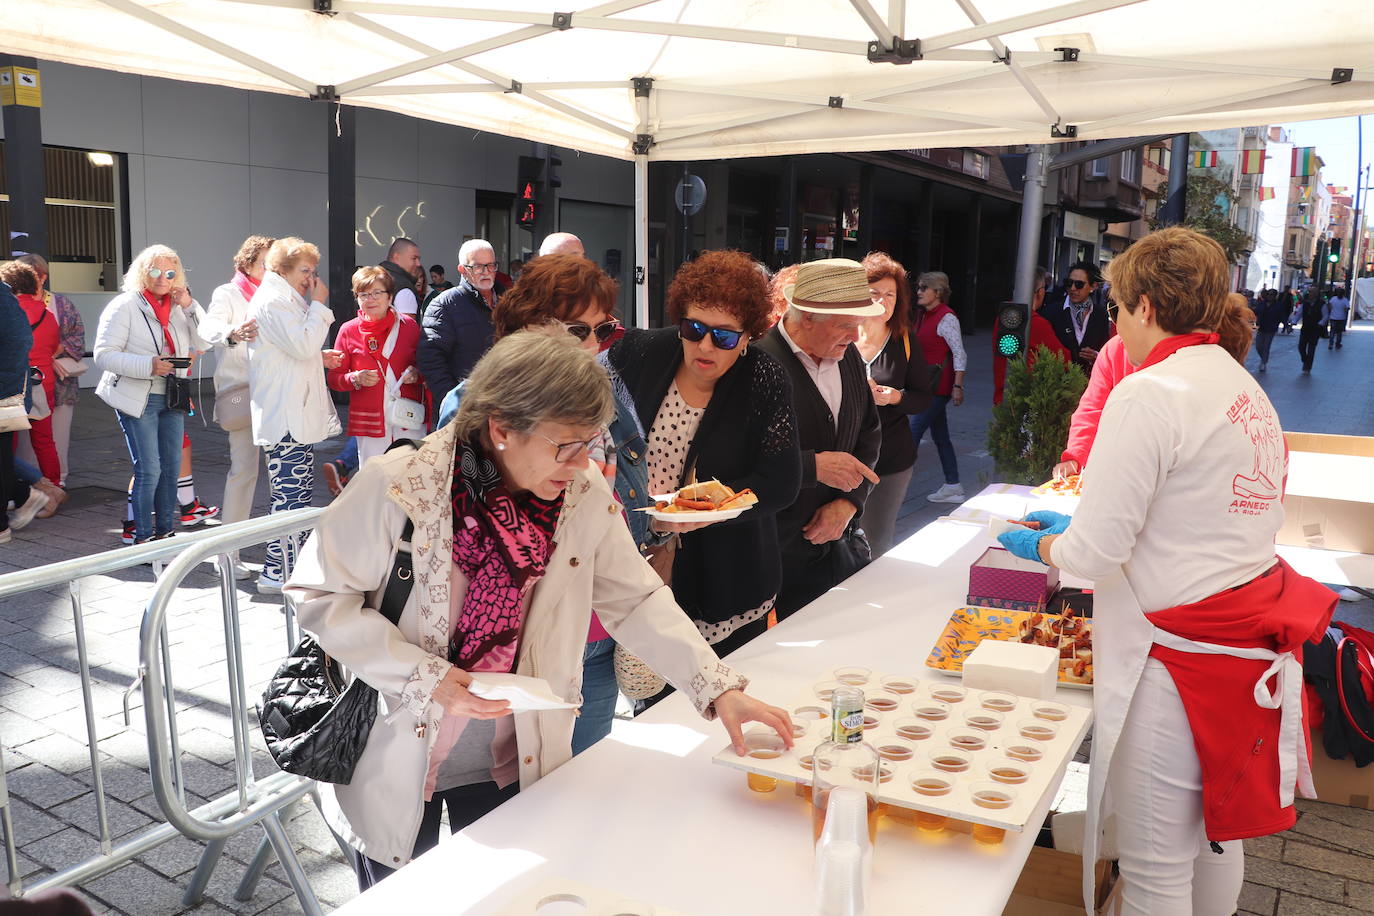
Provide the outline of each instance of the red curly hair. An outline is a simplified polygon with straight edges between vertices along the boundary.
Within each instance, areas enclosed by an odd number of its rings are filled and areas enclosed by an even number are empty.
[[[875,251],[868,254],[862,262],[867,274],[867,282],[871,285],[883,279],[892,279],[896,285],[897,299],[893,313],[887,323],[890,333],[899,336],[904,335],[910,327],[911,305],[911,297],[908,273],[902,265],[885,252]]]
[[[571,321],[592,305],[601,307],[613,318],[619,290],[618,283],[603,272],[596,263],[584,257],[569,255],[545,255],[537,258],[524,267],[518,280],[498,301],[492,313],[495,340],[506,335],[552,321]]]
[[[769,286],[769,290],[771,309],[770,326],[778,323],[787,311],[788,303],[783,293],[783,288],[794,283],[801,264],[792,264],[780,268],[772,277]]]
[[[706,251],[697,258],[682,265],[678,270],[668,290],[667,313],[673,323],[679,322],[691,306],[719,309],[731,315],[752,341],[761,338],[772,326],[768,280],[763,268],[752,258],[736,249]]]

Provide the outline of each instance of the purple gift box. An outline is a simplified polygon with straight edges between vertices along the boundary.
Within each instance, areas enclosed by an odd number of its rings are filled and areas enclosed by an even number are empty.
[[[993,547],[986,550],[970,568],[968,595],[968,603],[973,606],[992,607],[1009,610],[1042,611],[1051,595],[1058,585],[1059,573],[1057,569],[1016,557],[1004,549]]]

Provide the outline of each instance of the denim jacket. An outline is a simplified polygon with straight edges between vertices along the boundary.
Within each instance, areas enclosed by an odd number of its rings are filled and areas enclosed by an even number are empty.
[[[650,529],[650,519],[647,513],[636,510],[653,505],[653,497],[648,491],[648,471],[646,455],[646,437],[629,391],[604,354],[598,355],[598,361],[610,374],[616,405],[616,415],[609,425],[609,431],[616,451],[614,488],[618,499],[625,508],[632,535],[641,552],[659,541]]]

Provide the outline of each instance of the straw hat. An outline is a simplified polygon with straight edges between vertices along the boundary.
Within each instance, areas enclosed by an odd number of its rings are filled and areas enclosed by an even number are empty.
[[[847,259],[826,259],[805,263],[799,268],[795,282],[784,286],[783,295],[789,305],[806,312],[869,317],[880,315],[885,311],[883,305],[872,301],[866,271],[860,263]]]

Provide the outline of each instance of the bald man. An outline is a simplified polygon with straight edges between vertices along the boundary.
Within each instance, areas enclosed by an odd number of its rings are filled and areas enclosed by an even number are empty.
[[[576,235],[565,232],[556,232],[546,237],[540,246],[539,255],[561,254],[585,257],[585,249],[582,242]]]

